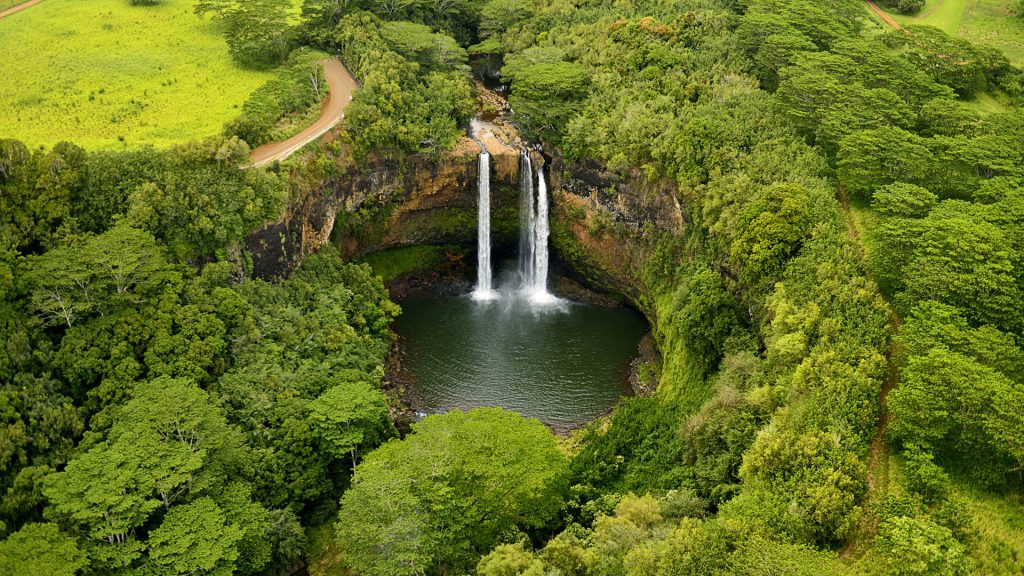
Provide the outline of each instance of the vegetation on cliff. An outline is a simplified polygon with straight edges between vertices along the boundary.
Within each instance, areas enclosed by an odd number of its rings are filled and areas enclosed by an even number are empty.
[[[13,573],[282,574],[299,565],[309,548],[304,528],[332,523],[341,564],[359,574],[606,575],[711,574],[1013,574],[1023,569],[1024,539],[1004,529],[1020,522],[1006,503],[1019,503],[1024,431],[1024,317],[1019,305],[1024,284],[1024,130],[1022,73],[1000,54],[924,27],[878,36],[865,31],[866,13],[859,0],[724,0],[375,2],[306,0],[297,16],[282,2],[202,1],[199,12],[217,14],[233,55],[246,67],[277,66],[298,43],[337,53],[363,84],[348,110],[342,142],[291,171],[242,170],[249,146],[231,136],[155,151],[87,152],[72,143],[34,150],[15,140],[0,140],[0,568]],[[644,184],[642,193],[670,194],[684,225],[673,231],[646,221],[631,229],[589,204],[554,230],[565,257],[585,261],[589,271],[630,265],[633,301],[651,319],[662,356],[657,393],[624,401],[613,414],[560,443],[539,423],[496,408],[428,417],[399,439],[381,383],[397,307],[366,265],[346,264],[328,247],[278,283],[249,279],[244,235],[279,215],[290,194],[314,175],[337,174],[338,156],[441,154],[453,146],[474,109],[467,54],[502,60],[513,112],[526,134],[543,141],[567,185],[574,165],[592,165]],[[281,112],[300,110],[313,53],[299,52],[282,78],[257,92],[226,133],[266,138]],[[607,258],[594,248],[602,238],[630,246],[628,262]],[[391,263],[402,269],[430,252],[412,250]],[[972,97],[999,97],[998,111],[980,111]]]

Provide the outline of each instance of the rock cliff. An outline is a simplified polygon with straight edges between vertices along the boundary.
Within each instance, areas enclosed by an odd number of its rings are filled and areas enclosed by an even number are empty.
[[[492,229],[496,246],[511,245],[518,236],[518,184],[521,143],[515,131],[500,122],[480,123],[472,137],[465,136],[452,152],[439,159],[423,156],[406,157],[401,162],[390,159],[372,159],[361,165],[299,188],[280,221],[266,225],[249,236],[245,242],[253,258],[254,273],[259,277],[270,278],[286,275],[308,254],[331,242],[335,243],[347,257],[352,257],[392,247],[429,243],[473,244],[476,238],[476,214],[478,199],[478,158],[481,144],[491,155]]]
[[[648,286],[645,271],[659,237],[681,237],[686,225],[685,216],[675,184],[652,182],[639,172],[619,173],[609,171],[599,164],[591,162],[567,164],[552,150],[552,242],[555,254],[594,286],[624,296],[653,320],[654,311],[650,298],[653,293],[652,287]]]
[[[519,235],[519,187],[520,153],[526,147],[500,110],[486,121],[474,121],[472,134],[463,138],[452,152],[439,159],[422,156],[407,157],[402,160],[376,159],[300,187],[281,220],[264,227],[246,238],[257,277],[269,278],[286,275],[306,255],[331,242],[347,257],[352,258],[389,248],[422,244],[457,244],[470,251],[476,242],[478,191],[478,156],[482,145],[491,155],[492,229],[494,249],[512,253]],[[658,235],[680,235],[687,223],[674,185],[651,182],[639,173],[615,173],[594,162],[566,163],[554,149],[530,151],[534,168],[545,165],[551,194],[553,256],[565,262],[591,285],[625,296],[648,315],[653,311],[646,300],[652,292],[645,284],[643,269]]]

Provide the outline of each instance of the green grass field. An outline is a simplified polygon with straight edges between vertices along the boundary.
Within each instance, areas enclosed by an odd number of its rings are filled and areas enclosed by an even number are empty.
[[[387,282],[409,273],[432,268],[445,260],[447,253],[459,250],[454,246],[419,245],[419,246],[402,247],[390,249],[368,255],[363,261],[370,265],[374,273]]]
[[[230,59],[225,41],[215,25],[192,14],[193,0],[163,0],[156,6],[130,6],[127,0],[49,0],[0,21],[0,113],[0,138],[15,137],[32,146],[71,141],[90,149],[134,147],[148,144],[160,147],[220,133],[225,122],[237,115],[248,95],[275,73],[247,71],[236,67]]]
[[[910,16],[898,14],[891,10],[887,10],[901,25],[920,24],[930,25],[941,29],[951,35],[957,35],[978,44],[984,44],[1002,50],[1015,65],[1024,65],[1024,18],[1019,18],[1020,0],[927,0],[924,8],[916,15]]]
[[[21,3],[27,0],[0,0],[0,11],[2,11]]]

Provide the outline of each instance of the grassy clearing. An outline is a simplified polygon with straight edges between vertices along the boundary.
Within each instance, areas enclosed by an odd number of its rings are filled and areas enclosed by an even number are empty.
[[[1020,5],[1016,0],[969,0],[959,32],[961,36],[981,44],[986,44],[1001,50],[1016,66],[1024,65],[1024,18],[1019,17]]]
[[[363,260],[370,265],[374,272],[386,282],[412,272],[429,269],[444,261],[450,252],[457,251],[457,247],[447,246],[419,245],[385,250],[368,256]]]
[[[971,518],[974,532],[971,555],[974,561],[973,575],[1018,575],[1024,573],[1024,502],[1019,494],[994,494],[970,485],[958,485],[956,491],[957,495],[964,498]]]
[[[1012,576],[1024,574],[1024,499],[1020,493],[998,493],[981,488],[973,483],[954,478],[952,484],[951,497],[962,502],[970,519],[970,540],[967,545],[972,564],[971,576]],[[885,565],[881,557],[869,546],[874,534],[863,534],[864,542],[846,559],[859,573],[870,574],[885,573]],[[888,477],[888,493],[898,497],[907,494],[901,459],[895,456],[890,458],[886,473]],[[868,514],[873,514],[872,506],[877,503],[869,503]]]
[[[225,42],[214,23],[200,19],[192,13],[192,0],[164,0],[155,6],[131,6],[124,0],[47,0],[34,7],[0,21],[0,76],[6,80],[0,84],[0,137],[15,137],[31,145],[51,145],[64,139],[91,149],[137,147],[143,145],[165,146],[219,133],[226,121],[236,116],[248,95],[275,73],[242,70],[232,63]]]
[[[921,12],[912,16],[899,14],[894,11],[883,7],[900,25],[924,24],[940,28],[950,35],[959,36],[978,44],[988,45],[1000,50],[1016,65],[1024,65],[1024,19],[1017,16],[1020,9],[1019,0],[927,0]]]
[[[28,0],[0,0],[0,11],[2,11],[17,5]]]
[[[970,0],[926,0],[925,5],[917,15],[903,15],[890,10],[886,10],[902,25],[921,24],[933,26],[941,29],[951,35],[958,35],[966,6]]]

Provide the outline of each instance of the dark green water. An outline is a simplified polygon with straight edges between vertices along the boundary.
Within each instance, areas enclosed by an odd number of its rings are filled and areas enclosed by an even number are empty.
[[[556,428],[568,428],[603,414],[628,392],[627,375],[629,361],[635,356],[639,341],[648,329],[643,317],[631,309],[613,309],[563,301],[558,305],[536,306],[505,291],[499,300],[479,303],[467,297],[448,300],[413,298],[400,303],[403,309],[394,329],[404,338],[406,375],[411,376],[410,401],[415,409],[429,413],[483,406],[501,406],[538,419]]]

